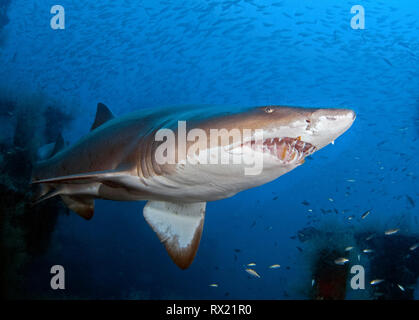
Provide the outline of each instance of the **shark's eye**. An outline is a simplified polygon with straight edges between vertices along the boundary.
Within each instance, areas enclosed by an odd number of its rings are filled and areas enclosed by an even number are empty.
[[[273,113],[274,111],[274,109],[270,107],[267,107],[263,110],[267,113]]]

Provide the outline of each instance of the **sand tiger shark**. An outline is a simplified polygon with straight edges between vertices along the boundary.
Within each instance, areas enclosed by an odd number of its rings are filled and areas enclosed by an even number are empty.
[[[147,222],[155,232],[176,265],[183,269],[189,267],[197,252],[203,228],[207,202],[231,197],[241,191],[262,185],[275,179],[301,165],[306,157],[333,142],[350,127],[355,119],[355,113],[350,109],[309,108],[274,106],[247,107],[205,106],[183,106],[160,109],[142,110],[116,118],[104,104],[98,103],[96,117],[90,132],[75,144],[55,153],[51,158],[39,162],[33,170],[32,183],[40,186],[37,202],[59,195],[69,209],[86,219],[91,219],[94,212],[94,199],[104,199],[118,201],[130,201],[147,200],[143,213]],[[195,148],[195,155],[211,150],[233,152],[238,150],[238,154],[257,154],[263,158],[263,169],[257,174],[245,174],[243,169],[247,164],[230,162],[218,163],[187,162],[191,148]],[[156,160],[156,155],[163,144],[177,151],[181,148],[179,128],[180,120],[187,124],[183,136],[195,132],[211,135],[212,130],[220,130],[221,136],[215,144],[201,144],[198,148],[193,144],[197,140],[186,141],[184,156],[179,152],[172,163],[162,163]],[[238,143],[222,137],[233,130],[243,133],[245,129],[254,132]],[[161,129],[173,130],[176,139],[155,139]],[[262,133],[262,139],[257,143],[256,132]],[[202,142],[208,142],[210,138],[204,137]]]

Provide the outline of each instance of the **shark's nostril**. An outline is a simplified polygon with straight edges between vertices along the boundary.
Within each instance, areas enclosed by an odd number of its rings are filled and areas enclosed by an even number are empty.
[[[270,107],[266,107],[264,111],[267,113],[273,113],[274,111],[274,109]]]

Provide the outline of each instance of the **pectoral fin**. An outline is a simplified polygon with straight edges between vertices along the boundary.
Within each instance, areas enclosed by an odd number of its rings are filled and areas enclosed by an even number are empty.
[[[158,237],[165,247],[169,255],[175,263],[182,269],[188,268],[194,259],[198,248],[203,228],[205,214],[206,202],[192,203],[171,202],[161,201],[148,201],[144,209],[143,213],[146,220]]]

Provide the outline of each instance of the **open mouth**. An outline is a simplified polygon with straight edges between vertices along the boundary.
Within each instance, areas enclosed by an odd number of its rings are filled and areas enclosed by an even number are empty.
[[[306,157],[310,155],[316,151],[316,147],[310,143],[302,141],[300,137],[296,138],[286,137],[280,138],[269,138],[264,140],[263,143],[257,142],[253,140],[244,144],[251,147],[255,151],[266,153],[272,155],[283,163],[288,164],[301,161]]]

